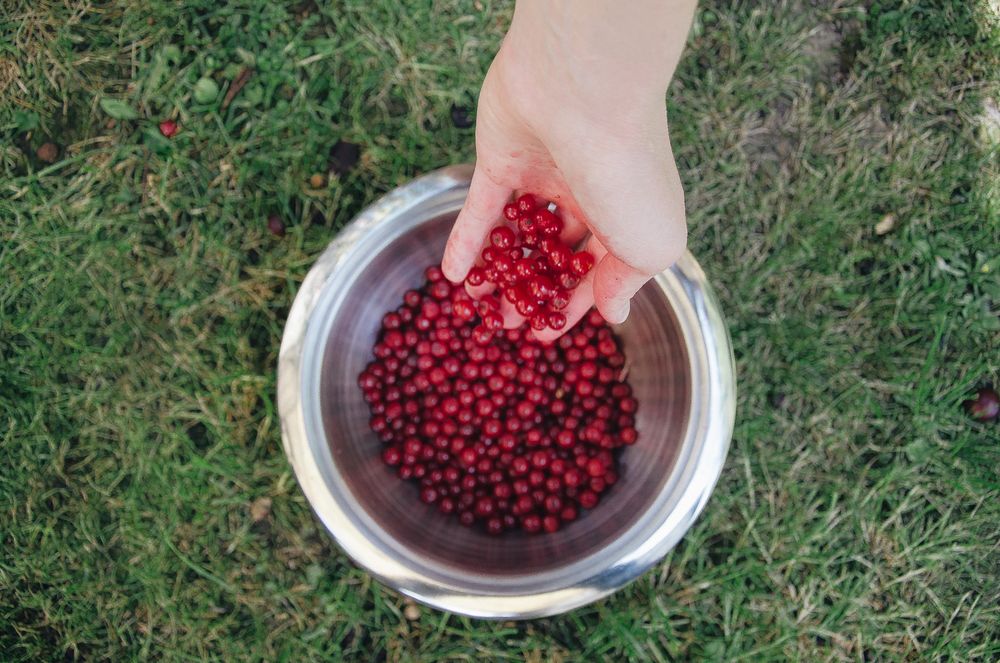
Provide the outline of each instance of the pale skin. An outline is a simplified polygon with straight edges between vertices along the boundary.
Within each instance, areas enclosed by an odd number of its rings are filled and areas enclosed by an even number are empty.
[[[543,341],[553,341],[595,305],[608,322],[621,323],[628,317],[630,300],[651,277],[675,263],[686,247],[686,224],[683,192],[671,150],[664,96],[681,55],[697,0],[521,0],[516,6],[511,26],[486,76],[479,99],[476,136],[477,161],[469,194],[449,239],[442,264],[445,276],[459,283],[475,263],[491,229],[500,221],[503,207],[514,195],[529,191],[555,203],[566,224],[563,240],[585,247],[598,262],[574,292],[566,312],[568,323],[564,331],[544,330],[535,334]],[[517,327],[524,321],[505,300],[503,310],[506,327]]]

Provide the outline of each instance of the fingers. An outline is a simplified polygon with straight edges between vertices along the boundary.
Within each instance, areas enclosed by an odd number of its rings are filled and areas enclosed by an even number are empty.
[[[556,212],[562,217],[564,224],[564,229],[559,238],[570,247],[575,249],[580,242],[588,235],[589,229],[582,215],[582,212],[569,207],[559,207]]]
[[[501,296],[500,312],[503,318],[505,329],[516,329],[526,322],[526,318],[520,314],[510,302],[506,298]]]
[[[686,244],[686,225],[683,190],[669,144],[669,138],[665,124],[645,140],[622,140],[612,136],[597,138],[591,147],[600,158],[580,159],[571,151],[561,157],[565,162],[566,180],[582,209],[586,210],[586,219],[591,229],[607,249],[622,262],[649,276],[669,267],[682,254]],[[623,266],[612,263],[605,268],[614,267],[613,277],[629,276]]]
[[[595,305],[604,318],[612,324],[620,324],[627,318],[630,310],[630,300],[651,277],[647,272],[634,268],[608,252],[593,270],[594,277],[592,291]]]
[[[512,189],[493,182],[482,168],[476,168],[473,175],[468,196],[452,230],[447,244],[442,262],[442,270],[446,278],[453,283],[461,282],[475,262],[490,230],[501,216],[503,207],[510,197]]]

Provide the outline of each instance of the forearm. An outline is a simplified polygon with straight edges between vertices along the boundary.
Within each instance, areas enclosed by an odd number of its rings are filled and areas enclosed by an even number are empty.
[[[662,110],[663,98],[684,48],[697,0],[628,0],[624,2],[605,0],[522,0],[517,3],[511,27],[504,44],[504,56],[514,58],[527,66],[530,61],[545,63],[550,79],[547,84],[554,90],[581,95],[584,101],[606,100],[612,104],[635,105],[657,104]],[[537,71],[537,67],[524,66],[524,70]]]

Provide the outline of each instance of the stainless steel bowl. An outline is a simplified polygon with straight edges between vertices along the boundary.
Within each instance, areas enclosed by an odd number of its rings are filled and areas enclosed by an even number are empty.
[[[369,414],[355,379],[368,362],[383,313],[399,305],[404,291],[421,283],[424,267],[439,262],[449,230],[468,192],[471,167],[459,166],[435,171],[395,190],[364,211],[336,237],[308,274],[294,302],[284,331],[278,365],[278,399],[284,448],[309,503],[343,549],[373,575],[400,592],[441,609],[484,618],[531,618],[559,613],[599,599],[630,582],[657,562],[678,542],[703,509],[723,467],[734,423],[735,383],[730,341],[716,300],[697,262],[689,255],[646,285],[634,300],[628,321],[617,329],[631,364],[629,379],[639,403],[637,422],[640,440],[621,455],[621,478],[595,509],[555,534],[530,536],[514,532],[497,538],[463,526],[418,501],[416,485],[398,480],[380,460],[380,443],[368,428]]]

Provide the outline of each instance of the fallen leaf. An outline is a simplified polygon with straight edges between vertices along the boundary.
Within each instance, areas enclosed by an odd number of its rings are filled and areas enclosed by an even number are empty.
[[[896,222],[896,218],[894,214],[890,213],[884,216],[875,226],[875,232],[877,236],[882,236],[888,233],[894,229]]]
[[[40,160],[47,163],[53,163],[57,160],[59,153],[59,148],[53,142],[46,142],[38,148],[36,154],[39,159]]]
[[[250,511],[251,516],[254,522],[260,522],[269,516],[272,503],[272,500],[268,497],[262,497],[257,499],[251,504]]]
[[[123,100],[108,98],[102,98],[99,103],[104,112],[116,120],[128,120],[138,118],[138,113],[133,107]]]
[[[244,67],[234,80],[227,92],[221,106],[221,110],[225,110],[250,79],[253,73],[253,69],[248,67]]]

